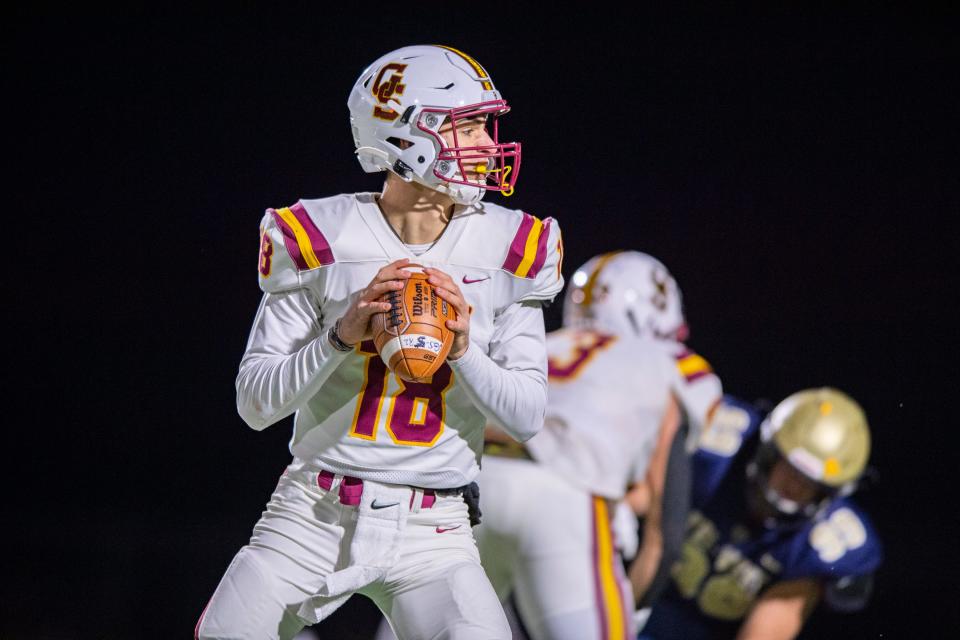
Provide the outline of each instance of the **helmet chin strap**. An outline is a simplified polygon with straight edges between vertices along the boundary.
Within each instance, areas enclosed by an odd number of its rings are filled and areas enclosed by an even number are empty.
[[[485,194],[485,190],[479,187],[469,187],[445,182],[437,185],[425,185],[435,190],[444,193],[452,198],[457,205],[471,205],[475,204],[481,200]],[[473,194],[466,198],[463,192],[467,189],[476,189],[477,193]]]
[[[482,200],[486,193],[486,189],[482,186],[478,185],[464,185],[453,182],[446,181],[441,179],[438,184],[423,183],[427,186],[433,189],[449,195],[458,205],[472,205],[477,203]],[[454,169],[454,176],[460,175],[458,169]]]
[[[778,511],[788,516],[794,516],[805,510],[801,507],[800,503],[782,496],[774,489],[768,486],[764,488],[764,498]]]

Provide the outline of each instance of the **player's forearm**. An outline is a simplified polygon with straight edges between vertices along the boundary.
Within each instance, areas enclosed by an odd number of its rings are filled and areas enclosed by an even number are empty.
[[[649,506],[644,519],[644,528],[640,550],[628,570],[628,577],[630,581],[636,605],[642,601],[653,581],[663,556],[664,542],[661,520],[662,508],[661,496],[651,493]]]
[[[241,362],[240,369],[236,382],[238,412],[248,425],[255,430],[261,430],[281,420],[295,411],[318,391],[347,354],[333,348],[324,335],[309,342],[296,352],[289,355],[280,355],[248,351]]]
[[[450,361],[450,366],[472,400],[488,420],[505,431],[512,437],[522,442],[532,437],[542,427],[546,401],[546,381],[543,372],[535,370],[513,370],[502,368],[473,343],[462,357],[455,361]]]
[[[662,541],[654,542],[649,540],[645,535],[641,548],[635,559],[630,565],[628,572],[628,576],[634,596],[634,606],[639,606],[651,585],[661,561],[663,548]]]
[[[793,580],[777,583],[768,588],[754,605],[738,631],[737,640],[791,640],[799,634],[805,621],[815,607],[819,598],[820,584],[812,578],[800,578]]]

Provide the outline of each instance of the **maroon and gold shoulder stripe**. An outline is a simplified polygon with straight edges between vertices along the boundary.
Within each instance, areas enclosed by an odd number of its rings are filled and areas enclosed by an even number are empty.
[[[335,259],[328,243],[324,236],[314,223],[301,203],[292,206],[269,211],[282,232],[284,243],[288,253],[300,271],[312,269],[334,263]]]
[[[506,259],[501,268],[519,277],[532,279],[536,277],[546,261],[547,253],[547,245],[549,238],[552,219],[548,218],[543,221],[529,214],[524,213],[522,222],[512,242]]]
[[[683,350],[675,356],[677,363],[677,367],[688,383],[707,375],[713,373],[712,367],[704,358],[692,351],[688,350]]]

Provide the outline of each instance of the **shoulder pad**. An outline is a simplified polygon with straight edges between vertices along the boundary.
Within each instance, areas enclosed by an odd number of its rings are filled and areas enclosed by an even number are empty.
[[[677,349],[672,353],[678,370],[680,374],[687,383],[691,383],[697,380],[713,373],[711,365],[701,356],[684,345],[678,344]]]
[[[277,209],[267,209],[262,220],[260,230],[259,282],[262,291],[274,293],[302,286],[322,267],[334,263],[335,259],[329,243],[303,204],[299,202],[293,206]]]
[[[853,503],[846,499],[841,498],[834,501],[810,528],[807,537],[807,542],[811,551],[809,572],[832,578],[868,574],[876,570],[882,561],[882,548],[875,530],[863,512]]]
[[[726,458],[734,458],[741,449],[744,443],[756,434],[762,419],[760,412],[750,404],[729,395],[724,395],[721,402],[717,405],[710,418],[709,428],[705,430],[698,444],[698,452]]]
[[[551,301],[563,288],[562,266],[563,252],[562,238],[558,223],[552,217],[542,220],[524,212],[518,212],[519,216],[513,238],[500,269],[515,277],[516,301],[536,300]]]

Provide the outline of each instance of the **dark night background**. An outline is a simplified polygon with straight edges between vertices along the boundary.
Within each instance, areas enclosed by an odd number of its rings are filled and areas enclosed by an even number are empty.
[[[462,6],[393,3],[377,13],[276,15],[261,11],[172,17],[144,11],[94,15],[20,12],[5,19],[4,58],[9,249],[4,314],[11,340],[6,369],[5,522],[0,638],[185,638],[234,553],[244,544],[289,456],[290,419],[257,434],[235,413],[233,379],[260,296],[255,273],[258,224],[263,208],[336,193],[380,188],[354,161],[345,103],[352,82],[375,57],[404,44],[444,42],[477,56],[513,107],[502,131],[524,143],[523,173],[509,205],[561,221],[567,251],[566,276],[593,253],[633,247],[659,256],[679,278],[692,328],[691,345],[710,360],[732,394],[775,401],[800,388],[830,383],[861,401],[872,424],[878,484],[863,496],[888,549],[871,607],[856,616],[815,615],[804,634],[810,638],[946,638],[958,627],[955,428],[956,333],[953,317],[956,235],[947,224],[959,211],[957,144],[957,13],[864,6],[858,10],[704,8],[684,14],[612,13],[593,3],[580,14],[518,13],[508,5]],[[332,638],[367,637],[375,623],[372,605],[357,597],[328,623]],[[548,311],[548,329],[558,327],[559,304]]]

